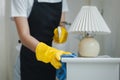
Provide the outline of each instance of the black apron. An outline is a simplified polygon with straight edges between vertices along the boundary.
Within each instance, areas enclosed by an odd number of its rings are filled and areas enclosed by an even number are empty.
[[[62,8],[62,2],[51,3],[45,2],[39,2],[36,0],[34,0],[33,6],[29,17],[28,18],[29,26],[30,30],[30,34],[34,37],[41,42],[43,42],[50,46],[52,45],[53,35],[54,35],[53,33],[54,29],[58,26],[60,21]],[[20,54],[20,64],[21,76],[21,80],[55,80],[56,74],[56,69],[50,64],[49,63],[47,64],[44,63],[36,60],[35,53],[34,53],[30,50],[24,46],[22,45],[21,51]]]

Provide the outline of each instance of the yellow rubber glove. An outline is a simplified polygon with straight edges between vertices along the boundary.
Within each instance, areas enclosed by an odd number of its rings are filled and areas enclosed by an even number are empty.
[[[36,51],[36,57],[38,61],[41,61],[45,63],[51,63],[51,65],[57,69],[58,69],[62,66],[60,61],[61,59],[61,55],[66,54],[72,54],[69,52],[67,52],[60,50],[54,48],[49,46],[42,42],[41,42],[37,45],[36,49],[35,53]]]
[[[62,43],[66,42],[68,34],[67,30],[63,27],[61,26],[62,27],[58,26],[60,27],[55,28],[54,33],[54,37],[53,38],[54,42],[58,43]]]

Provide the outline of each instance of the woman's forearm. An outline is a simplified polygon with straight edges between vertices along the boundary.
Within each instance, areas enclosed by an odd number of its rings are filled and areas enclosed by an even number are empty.
[[[65,12],[62,12],[60,23],[61,26],[66,26],[62,23],[65,22]]]
[[[61,22],[65,21],[65,12],[62,12],[61,18]]]
[[[23,17],[16,17],[14,18],[16,25],[16,26],[20,40],[21,40],[22,44],[34,52],[35,52],[36,47],[39,42],[39,41],[30,35],[30,32],[28,23],[27,18]]]

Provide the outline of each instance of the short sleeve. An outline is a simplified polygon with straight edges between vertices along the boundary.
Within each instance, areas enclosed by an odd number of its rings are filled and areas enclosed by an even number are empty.
[[[26,1],[28,0],[11,0],[11,17],[27,17],[27,2]]]
[[[62,12],[67,12],[68,11],[68,7],[67,0],[63,0],[62,7]]]

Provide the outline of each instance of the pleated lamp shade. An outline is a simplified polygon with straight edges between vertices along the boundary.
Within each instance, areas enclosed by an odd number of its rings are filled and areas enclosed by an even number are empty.
[[[108,26],[102,16],[99,12],[96,6],[83,6],[75,19],[71,26],[69,30],[69,32],[85,32],[99,34],[99,33],[102,34],[111,33],[111,32]]]
[[[83,6],[77,16],[69,29],[69,32],[78,32],[82,34],[83,34],[84,37],[80,40],[79,47],[79,51],[78,51],[80,55],[80,56],[87,57],[94,57],[98,56],[100,51],[100,47],[99,42],[93,37],[95,36],[91,34],[106,34],[111,33],[111,32],[108,26],[100,13],[97,8],[98,7],[92,6]]]

